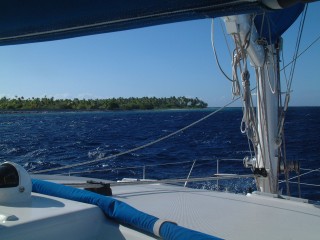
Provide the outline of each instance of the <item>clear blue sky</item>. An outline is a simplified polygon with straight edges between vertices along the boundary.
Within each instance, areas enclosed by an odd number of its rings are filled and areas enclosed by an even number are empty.
[[[4,96],[12,98],[16,96],[33,97],[82,98],[140,97],[147,96],[165,97],[176,96],[197,97],[205,101],[211,106],[223,106],[231,100],[231,83],[225,79],[217,68],[211,46],[210,33],[211,20],[200,20],[106,34],[42,43],[0,47],[0,97]],[[298,106],[313,105],[319,106],[320,78],[318,73],[320,66],[320,41],[298,60],[290,105]],[[310,4],[301,45],[301,51],[320,35],[319,21],[320,2]],[[227,52],[219,22],[216,21],[215,41],[223,68],[231,76],[231,59]],[[285,35],[286,63],[291,60],[297,33],[297,23]]]

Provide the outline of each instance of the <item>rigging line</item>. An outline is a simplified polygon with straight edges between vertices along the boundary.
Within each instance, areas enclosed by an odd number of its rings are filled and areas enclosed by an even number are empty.
[[[241,94],[241,90],[239,82],[238,71],[238,65],[240,64],[239,59],[240,55],[237,52],[237,47],[233,50],[232,67],[232,75],[233,79],[232,86],[232,93],[233,97],[242,95]]]
[[[265,19],[265,10],[262,15],[262,22],[260,30],[260,35],[258,36],[262,36],[262,33]]]
[[[253,156],[251,146],[250,140],[248,136],[246,135],[249,149],[249,151],[251,159],[253,158]]]
[[[62,173],[62,175],[68,174],[69,175],[87,173],[104,172],[116,170],[136,169],[141,169],[144,167],[155,167],[159,166],[176,165],[180,164],[191,163],[195,161],[193,160],[191,161],[184,161],[174,162],[155,164],[142,165],[136,166],[122,167],[116,168],[96,169],[88,170],[84,171],[70,172],[66,173]],[[206,163],[201,163],[197,165],[197,167],[199,166],[211,164],[214,164],[209,162],[218,161],[232,161],[243,162],[243,159],[204,159],[202,160],[195,160],[198,162],[208,162]]]
[[[272,49],[268,48],[267,52],[264,54],[268,54],[268,53],[272,56],[269,59],[271,58],[271,63],[273,67],[273,72],[275,76],[277,76],[276,71],[277,73],[277,69],[274,52],[274,46]],[[274,93],[275,95],[276,87],[276,86],[278,78],[274,78],[274,89],[273,89],[270,81],[269,68],[268,64],[266,64],[267,70],[268,81],[270,89],[273,95]],[[269,43],[271,46],[272,41],[270,21],[269,15],[267,15],[267,21],[268,31]],[[271,55],[270,53],[271,51]],[[266,58],[265,59],[266,61]]]
[[[301,188],[300,173],[300,169],[298,169],[298,195],[300,199],[301,197]]]
[[[286,187],[287,195],[290,196],[290,192],[289,177],[289,171],[287,169],[287,154],[286,145],[284,129],[283,128],[282,132],[283,154],[283,158],[285,166],[285,177]],[[278,183],[279,185],[279,182]]]
[[[290,181],[288,182],[290,183],[303,185],[316,187],[320,187],[320,185],[316,184],[303,183]]]
[[[30,172],[34,174],[49,172],[59,170],[67,169],[80,166],[87,165],[93,163],[112,159],[126,154],[140,150],[155,144],[171,137],[179,133],[184,131],[193,126],[201,122],[219,112],[228,106],[237,101],[241,97],[238,97],[222,107],[219,108],[215,111],[196,121],[190,124],[185,127],[165,136],[157,139],[156,140],[140,146],[129,150],[112,155],[108,156],[104,158],[97,159],[79,163],[72,164],[64,166],[36,171]]]
[[[288,179],[289,181],[296,178],[301,177],[301,176],[309,174],[313,172],[318,171],[320,170],[320,168],[316,169],[310,171],[306,173],[300,174],[297,176],[292,177]],[[278,182],[281,183],[285,182],[285,180],[284,180],[280,181]]]
[[[246,42],[245,43],[244,48],[247,49],[249,47],[251,39],[252,33],[254,23],[255,13],[254,15],[250,15],[250,28],[247,33],[245,37]]]
[[[299,30],[298,38],[296,43],[296,47],[294,57],[295,59],[298,53],[301,41],[302,35],[303,30],[306,16],[308,8],[308,4],[307,3],[304,12],[304,14],[300,23]],[[292,83],[294,73],[296,64],[296,60],[294,60],[292,67],[291,65],[291,70],[289,78],[289,88],[288,90],[290,91]]]
[[[271,58],[271,63],[273,67],[273,72],[274,76],[277,76],[277,66],[274,53],[275,51],[275,47],[271,47],[271,48],[272,49],[268,48],[268,51],[271,56],[269,59]],[[273,95],[274,93],[275,95],[277,85],[278,77],[274,77],[274,89],[272,89],[271,83],[270,81],[269,68],[268,64],[266,64],[267,70],[268,80],[270,89]],[[270,19],[268,14],[267,16],[267,20],[269,36],[269,44],[272,46],[271,44],[272,40],[271,28],[270,23]]]
[[[232,60],[232,53],[227,39],[225,30],[222,24],[221,18],[219,18],[219,20],[220,26],[223,32],[224,39],[226,43],[228,50],[231,58]]]
[[[320,34],[311,44],[298,55],[297,56],[296,58],[295,58],[290,62],[281,68],[283,69],[279,70],[282,71],[284,70],[295,61],[310,48],[317,42],[320,40]]]
[[[214,29],[214,21],[212,18],[211,29],[211,43],[215,58],[217,64],[221,72],[226,78],[228,80],[232,82],[234,82],[234,80],[233,80],[229,77],[227,75],[222,68],[218,59],[215,46],[214,43],[214,33],[213,35]]]
[[[243,96],[243,112],[244,112],[240,127],[240,131],[243,133],[246,133],[248,144],[249,149],[251,157],[252,159],[252,151],[250,141],[251,139],[253,149],[256,155],[257,136],[256,131],[257,133],[256,126],[256,120],[255,115],[253,109],[253,105],[252,94],[247,94]],[[242,65],[239,62],[240,66]]]
[[[302,168],[300,168],[300,170],[306,171],[310,171],[314,169]],[[320,171],[320,170],[319,169],[319,171]]]
[[[268,14],[267,17],[268,30],[269,36],[268,34],[269,40],[269,45],[273,44],[272,43],[272,38],[271,34],[272,36],[271,32],[270,19]],[[274,65],[274,60],[273,63]]]
[[[282,47],[281,51],[282,63],[282,69],[280,71],[284,70],[282,71],[284,71],[284,75],[287,88],[288,90],[288,83],[289,83],[286,71],[285,70],[286,66],[288,66],[293,62],[292,60],[289,64],[285,65],[284,53],[283,46]],[[299,54],[298,58],[300,56]],[[320,35],[319,38],[320,40]]]
[[[186,161],[174,162],[158,164],[143,165],[135,166],[124,167],[114,168],[99,169],[93,170],[95,169],[83,171],[71,172],[65,173],[68,174],[75,174],[86,173],[103,172],[111,171],[116,170],[136,169],[140,169],[144,167],[155,167],[160,166],[175,165],[189,163],[194,162],[194,160],[192,161]],[[208,161],[214,161],[213,159],[211,160],[205,160]],[[197,161],[201,161],[203,160],[199,160]]]

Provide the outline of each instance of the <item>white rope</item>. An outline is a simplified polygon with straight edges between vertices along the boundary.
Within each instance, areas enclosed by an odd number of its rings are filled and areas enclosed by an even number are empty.
[[[227,75],[224,71],[221,66],[217,55],[215,46],[214,41],[214,21],[212,18],[211,29],[211,43],[215,58],[217,64],[221,72],[226,78],[228,80],[232,82],[234,81],[229,77]]]
[[[238,67],[241,74],[243,94],[242,93],[243,105],[243,117],[240,126],[240,130],[242,133],[246,133],[247,137],[251,140],[255,147],[257,142],[256,142],[255,121],[255,116],[253,106],[252,96],[250,88],[250,83],[249,79],[250,77],[249,73],[247,69],[247,55],[245,49],[246,44],[247,46],[248,39],[245,39],[245,43],[242,45],[241,39],[239,35],[234,35],[234,39],[236,47],[234,52],[235,52],[232,64],[234,81],[238,84],[236,85],[233,84],[233,95],[240,95],[240,87],[238,77]],[[250,30],[246,37],[250,35]]]
[[[34,174],[49,172],[59,170],[67,169],[80,166],[87,165],[89,164],[98,162],[108,160],[124,155],[140,150],[155,144],[173,136],[188,129],[201,122],[219,112],[239,99],[240,98],[237,98],[222,107],[200,119],[190,124],[185,127],[165,136],[160,138],[156,140],[140,146],[123,152],[108,156],[107,157],[93,160],[67,165],[65,166],[48,169],[36,171],[31,172]]]
[[[252,90],[250,90],[250,75],[247,68],[247,54],[246,50],[249,45],[251,35],[252,27],[253,22],[254,18],[252,18],[250,30],[247,33],[243,43],[239,34],[233,34],[233,38],[235,43],[234,55],[232,63],[232,67],[233,79],[232,90],[233,96],[238,96],[239,94],[242,98],[243,106],[243,115],[240,126],[240,131],[244,134],[246,134],[251,157],[253,152],[257,155],[257,146],[259,146],[259,137],[257,133],[257,129],[256,118],[252,96]],[[242,90],[240,87],[238,72],[241,74],[242,84]],[[257,185],[259,188],[259,182],[257,178]],[[252,144],[253,150],[252,152],[250,141]]]
[[[227,39],[225,30],[223,26],[222,25],[222,21],[220,17],[219,20],[220,26],[223,32],[224,39],[228,49],[229,55],[230,53],[230,57],[232,60],[232,53],[230,48],[229,43]]]
[[[274,88],[272,88],[272,85],[270,81],[269,69],[269,65],[266,61],[265,63],[264,65],[265,65],[267,69],[267,78],[270,90],[272,94],[274,94],[276,93],[277,83],[278,78],[276,76],[274,79]],[[272,52],[268,51],[268,48],[264,48],[266,49],[265,55],[269,54],[272,56],[267,59],[271,60],[271,64],[273,68],[274,75],[277,76],[277,68],[276,61],[274,58],[274,53],[272,48]],[[269,40],[269,45],[272,45],[272,36],[270,24],[270,19],[268,14],[267,17],[268,32]],[[266,60],[266,58],[264,59]]]
[[[274,87],[273,89],[270,81],[269,68],[268,64],[266,64],[267,70],[267,78],[270,90],[272,94],[275,94],[276,92],[276,84],[277,78],[274,78]],[[275,76],[276,76],[276,72],[274,71]]]
[[[238,74],[237,66],[238,66],[240,60],[239,59],[239,55],[235,54],[234,53],[234,57],[232,59],[232,74],[233,78],[232,87],[232,93],[233,97],[240,96],[241,93],[239,81]]]

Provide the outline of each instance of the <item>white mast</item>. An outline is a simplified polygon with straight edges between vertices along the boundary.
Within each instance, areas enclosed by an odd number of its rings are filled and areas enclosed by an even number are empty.
[[[273,45],[266,46],[258,43],[258,34],[250,15],[238,15],[226,17],[224,19],[228,33],[232,35],[238,50],[236,53],[240,56],[234,56],[234,58],[241,58],[244,66],[240,70],[242,78],[242,83],[243,89],[242,93],[244,109],[244,118],[243,122],[245,126],[245,130],[254,147],[256,156],[252,158],[246,158],[244,161],[245,165],[251,167],[256,175],[257,186],[260,191],[274,194],[278,193],[278,181],[279,147],[276,143],[278,126],[279,96],[278,56],[278,52]],[[254,108],[252,103],[249,76],[246,64],[246,57],[249,56],[251,64],[256,73],[256,89],[257,95],[256,114],[254,114]]]
[[[277,138],[279,106],[279,84],[277,71],[278,67],[277,60],[277,52],[274,46],[271,45],[267,47],[265,66],[257,68],[257,115],[258,133],[260,142],[257,150],[257,164],[259,168],[265,168],[268,174],[268,178],[257,178],[259,188],[263,192],[269,192],[274,194],[278,193],[278,178],[279,150],[276,142]]]

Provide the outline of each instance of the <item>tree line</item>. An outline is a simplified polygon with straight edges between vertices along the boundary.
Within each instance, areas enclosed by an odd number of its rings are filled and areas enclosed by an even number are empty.
[[[140,110],[163,109],[178,109],[207,108],[207,103],[197,98],[175,97],[164,98],[148,97],[137,98],[133,97],[127,98],[93,99],[80,99],[76,98],[72,99],[57,99],[44,97],[42,98],[31,98],[16,97],[12,99],[4,97],[0,98],[0,110],[10,110],[14,111],[25,110]]]

